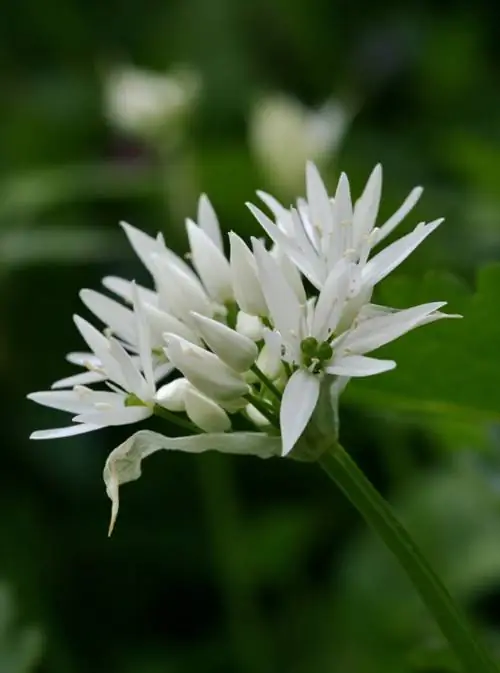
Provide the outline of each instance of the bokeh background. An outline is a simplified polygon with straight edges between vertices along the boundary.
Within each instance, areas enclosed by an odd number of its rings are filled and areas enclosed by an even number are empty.
[[[381,299],[402,307],[417,299],[449,299],[452,310],[464,310],[467,326],[435,325],[392,346],[400,368],[376,382],[354,382],[342,400],[342,440],[395,507],[493,648],[498,650],[500,606],[500,378],[494,375],[500,334],[500,280],[494,267],[481,274],[482,294],[475,294],[478,268],[500,257],[500,107],[498,25],[494,2],[339,3],[326,0],[146,0],[142,1],[7,0],[0,25],[0,363],[2,377],[0,501],[0,673],[400,673],[457,671],[431,620],[392,559],[316,466],[278,460],[165,454],[148,458],[141,480],[123,488],[120,518],[112,539],[106,537],[109,510],[101,470],[108,452],[127,437],[127,428],[45,443],[29,442],[30,431],[58,424],[58,414],[25,401],[25,395],[72,371],[63,354],[82,347],[70,318],[75,311],[89,317],[77,298],[80,287],[98,288],[103,275],[116,274],[149,282],[117,224],[122,218],[151,233],[162,230],[170,247],[185,253],[184,217],[195,217],[197,194],[207,191],[224,227],[246,236],[258,232],[243,204],[262,187],[289,203],[302,192],[304,158],[315,158],[332,189],[340,169],[348,172],[357,195],[376,162],[383,162],[385,179],[383,214],[390,215],[416,183],[427,187],[421,202],[400,229],[405,233],[420,220],[446,216],[447,221],[385,286]]]

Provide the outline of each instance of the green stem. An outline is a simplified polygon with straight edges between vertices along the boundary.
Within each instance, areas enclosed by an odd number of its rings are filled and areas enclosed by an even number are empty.
[[[278,401],[281,401],[282,395],[281,393],[273,383],[259,368],[256,364],[253,364],[250,369],[268,389],[274,396]]]
[[[472,630],[466,618],[408,533],[392,512],[391,508],[340,444],[336,443],[319,460],[321,467],[338,486],[362,515],[368,524],[375,530],[403,567],[423,601],[434,617],[457,658],[468,673],[499,673],[499,670]]]
[[[201,430],[194,424],[187,420],[186,420],[172,412],[159,405],[155,405],[154,410],[155,415],[163,418],[173,424],[177,425],[183,429],[188,431],[192,434],[200,434]]]

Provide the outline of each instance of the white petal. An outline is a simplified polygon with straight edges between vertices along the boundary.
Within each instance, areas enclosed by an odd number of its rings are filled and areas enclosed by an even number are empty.
[[[336,217],[338,224],[347,223],[352,224],[353,212],[349,181],[346,174],[342,173],[339,179],[336,192],[334,199],[334,205]]]
[[[314,286],[318,287],[321,283],[321,279],[316,268],[317,254],[309,241],[308,246],[308,251],[304,252],[297,243],[295,237],[290,237],[286,235],[261,211],[252,204],[247,202],[247,206],[274,243],[282,249],[298,267]],[[299,218],[300,229],[302,229],[302,225]],[[303,239],[308,240],[304,234]],[[296,227],[294,223],[294,232]],[[292,213],[292,221],[294,219]]]
[[[380,164],[376,165],[367,182],[364,190],[361,196],[355,205],[352,222],[354,238],[354,244],[356,248],[360,245],[362,239],[370,234],[375,224],[379,209],[380,203],[382,184],[382,168]]]
[[[347,355],[339,358],[337,362],[334,360],[333,364],[326,368],[326,373],[344,377],[364,377],[379,374],[394,369],[396,365],[395,361],[385,360],[381,360],[360,355]]]
[[[132,304],[132,281],[112,276],[106,276],[102,281],[104,287],[128,302]],[[142,298],[143,302],[155,306],[158,304],[158,297],[157,293],[136,283],[136,287]]]
[[[231,422],[229,417],[225,411],[216,403],[201,393],[191,385],[187,388],[185,398],[186,412],[191,421],[207,433],[214,432],[224,432],[230,430],[231,426]]]
[[[285,208],[273,196],[262,191],[257,191],[257,194],[262,201],[266,204],[273,214],[276,220],[277,225],[283,230],[283,232],[289,236],[293,236],[294,226],[292,220],[290,211]]]
[[[153,347],[157,348],[163,345],[163,333],[168,332],[175,333],[189,341],[198,344],[202,343],[194,331],[177,318],[169,313],[149,304],[144,304],[143,309],[151,330],[151,339]]]
[[[132,289],[134,311],[136,339],[136,343],[138,348],[140,365],[147,385],[145,390],[149,397],[154,394],[155,388],[155,380],[153,371],[152,352],[152,347],[150,330],[140,295],[134,283]]]
[[[237,372],[244,372],[248,370],[256,360],[259,353],[257,346],[252,340],[221,323],[200,315],[196,313],[192,313],[199,331],[203,339],[208,346],[220,359]]]
[[[307,198],[312,227],[320,230],[324,234],[330,234],[333,230],[333,216],[330,205],[330,200],[326,188],[317,168],[312,161],[308,161],[306,168],[306,176]]]
[[[260,341],[263,337],[264,327],[259,317],[246,313],[243,311],[239,311],[237,315],[236,324],[236,331],[253,340],[254,341]]]
[[[136,406],[124,406],[120,409],[104,410],[85,413],[75,417],[72,421],[87,424],[95,424],[103,427],[112,426],[120,426],[135,423],[151,416],[154,413],[150,407]]]
[[[255,455],[264,458],[280,455],[281,441],[279,437],[270,437],[263,433],[244,433],[240,432],[230,433],[203,434],[185,437],[170,438],[153,432],[144,430],[136,433],[118,447],[109,455],[104,468],[103,476],[108,496],[112,502],[112,511],[110,529],[111,534],[118,513],[119,503],[119,485],[138,479],[141,475],[141,463],[144,458],[159,450],[177,450],[193,453],[199,453],[209,450],[217,450],[224,453],[245,454]]]
[[[211,203],[206,194],[202,194],[199,199],[198,206],[197,223],[205,233],[222,253],[224,252],[223,243],[219,222],[215,211]]]
[[[290,260],[288,256],[281,251],[276,245],[271,251],[271,255],[275,258],[283,274],[296,295],[299,303],[303,304],[307,301],[307,296],[303,284],[300,272],[294,263]]]
[[[156,403],[170,411],[177,412],[182,412],[186,409],[185,400],[186,391],[191,385],[187,379],[183,378],[178,378],[164,385],[156,392],[155,399]]]
[[[172,334],[166,334],[165,338],[167,343],[166,350],[167,355],[172,362],[194,386],[209,397],[218,401],[231,400],[246,395],[249,389],[242,377],[224,363],[214,354],[184,340]]]
[[[211,303],[200,281],[187,276],[171,265],[164,258],[154,257],[157,271],[156,275],[160,298],[161,307],[191,326],[192,322],[190,312],[195,311],[204,315],[212,316],[213,310]]]
[[[74,436],[97,430],[103,427],[99,425],[81,424],[76,424],[66,427],[65,427],[35,431],[30,435],[30,439],[37,440],[53,439]]]
[[[420,198],[423,192],[423,188],[419,186],[413,189],[400,207],[380,228],[377,242],[379,242],[389,235],[414,207]]]
[[[112,356],[120,368],[122,377],[125,383],[124,389],[126,392],[133,393],[139,397],[142,401],[146,402],[150,400],[154,394],[154,381],[148,383],[142,375],[133,359],[125,350],[118,341],[112,338],[110,341],[110,351]]]
[[[289,380],[284,391],[280,411],[280,423],[283,446],[282,455],[287,456],[293,448],[305,429],[312,415],[318,400],[320,389],[320,379],[306,370],[298,369]]]
[[[391,244],[368,262],[363,270],[363,282],[374,285],[384,278],[407,258],[444,220],[441,218],[430,223],[417,225],[414,231]]]
[[[132,247],[144,265],[153,276],[155,276],[155,266],[152,260],[154,256],[159,255],[169,263],[187,275],[193,277],[194,273],[187,263],[180,257],[168,248],[165,245],[162,237],[153,238],[135,227],[125,222],[120,223],[126,234]]]
[[[327,339],[336,328],[342,313],[346,300],[350,282],[351,265],[345,260],[341,260],[335,266],[329,274],[325,283],[319,294],[315,308],[311,334],[321,341]]]
[[[73,318],[78,330],[88,345],[97,357],[101,364],[108,378],[126,389],[126,382],[120,367],[116,361],[111,355],[110,350],[110,341],[94,327],[80,316],[75,315]]]
[[[280,348],[282,339],[274,340],[268,337],[270,333],[268,331],[266,341],[259,354],[256,364],[261,372],[272,381],[276,380],[281,374],[283,370],[281,359],[281,352]]]
[[[251,315],[256,316],[267,316],[268,310],[258,277],[256,263],[253,255],[243,240],[233,232],[229,232],[230,248],[230,265],[234,294],[236,301],[242,310]]]
[[[111,328],[112,333],[131,343],[135,343],[134,316],[132,311],[118,302],[93,290],[87,289],[80,290],[80,297],[82,301],[93,314],[107,326]]]
[[[299,328],[302,311],[297,297],[285,278],[276,262],[266,250],[260,241],[253,239],[255,257],[258,267],[259,276],[264,295],[275,326],[287,342],[295,345],[299,335]]]
[[[345,339],[341,342],[343,348],[355,353],[362,354],[376,349],[398,338],[407,332],[427,322],[430,315],[445,305],[445,302],[434,302],[413,307],[395,312],[366,319],[346,335]]]
[[[88,385],[106,380],[106,375],[91,371],[87,371],[82,373],[63,378],[56,381],[51,385],[51,389],[55,390],[65,388],[72,388],[79,385]]]
[[[192,262],[202,281],[209,295],[218,302],[223,304],[234,299],[231,280],[231,275],[229,263],[223,252],[200,227],[190,220],[187,220],[186,226],[192,257]]]
[[[50,391],[41,391],[28,394],[27,398],[41,405],[51,408],[72,413],[81,413],[91,408],[87,397],[83,397],[78,392],[73,390],[67,391],[58,391],[52,390]]]

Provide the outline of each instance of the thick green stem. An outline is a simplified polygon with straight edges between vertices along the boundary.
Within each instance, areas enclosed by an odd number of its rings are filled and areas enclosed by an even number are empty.
[[[323,469],[340,488],[362,515],[366,521],[379,535],[401,564],[423,601],[434,617],[446,639],[467,673],[499,673],[499,670],[473,631],[466,618],[406,530],[394,515],[389,505],[378,492],[342,446],[335,444],[319,460]]]

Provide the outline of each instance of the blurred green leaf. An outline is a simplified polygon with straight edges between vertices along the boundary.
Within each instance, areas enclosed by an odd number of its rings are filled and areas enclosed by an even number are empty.
[[[0,670],[6,673],[29,673],[34,670],[40,662],[42,651],[42,639],[41,632],[35,627],[19,626],[16,622],[16,612],[13,597],[8,587],[4,584],[0,584]]]
[[[390,373],[353,383],[348,387],[347,398],[361,403],[413,413],[442,415],[462,422],[492,422],[500,420],[500,360],[498,353],[500,332],[500,265],[493,265],[479,270],[476,293],[472,293],[455,278],[446,273],[428,274],[421,283],[409,279],[397,278],[388,280],[380,291],[378,300],[393,306],[401,307],[431,300],[448,300],[450,311],[462,314],[462,320],[447,320],[424,327],[379,350],[380,357],[389,357],[397,361],[398,367]]]

